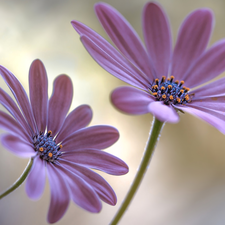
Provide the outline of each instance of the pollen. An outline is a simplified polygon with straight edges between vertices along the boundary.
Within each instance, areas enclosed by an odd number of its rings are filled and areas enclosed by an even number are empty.
[[[154,96],[157,101],[162,101],[164,104],[169,105],[174,105],[178,104],[185,105],[191,102],[194,95],[194,94],[189,95],[188,91],[189,92],[190,88],[183,86],[184,82],[183,80],[179,82],[177,79],[176,81],[174,76],[172,76],[167,78],[167,80],[165,76],[162,76],[161,80],[157,78],[154,80],[149,88],[149,93]]]
[[[50,163],[55,163],[58,159],[63,153],[61,152],[62,146],[61,144],[57,144],[52,136],[51,137],[52,131],[48,131],[47,133],[40,132],[39,135],[36,134],[33,139],[33,143],[34,149],[42,160],[44,160]]]

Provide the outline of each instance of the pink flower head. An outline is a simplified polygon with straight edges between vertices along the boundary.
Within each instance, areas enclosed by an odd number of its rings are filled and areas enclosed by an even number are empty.
[[[86,210],[96,213],[100,211],[102,206],[100,199],[111,205],[115,205],[117,200],[114,192],[110,185],[99,175],[89,168],[96,169],[114,175],[120,175],[128,173],[128,167],[123,161],[116,157],[101,150],[110,146],[118,140],[119,136],[118,132],[114,127],[101,125],[84,128],[90,123],[92,116],[92,111],[88,105],[82,105],[76,108],[67,115],[70,107],[73,95],[73,87],[70,78],[66,75],[61,75],[56,78],[53,85],[53,92],[51,97],[48,101],[48,83],[46,71],[43,63],[39,60],[35,60],[30,67],[29,78],[30,100],[20,83],[14,75],[4,67],[0,66],[0,73],[14,95],[16,102],[3,90],[0,87],[0,103],[7,109],[11,116],[0,110],[0,127],[10,133],[1,135],[1,141],[4,147],[13,153],[20,157],[34,157],[34,163],[30,173],[26,181],[26,191],[28,196],[33,199],[39,199],[44,190],[46,177],[46,170],[50,185],[51,193],[51,200],[48,215],[48,222],[53,223],[58,221],[65,214],[71,198],[78,205]]]
[[[225,134],[225,78],[213,82],[204,86],[198,87],[216,77],[225,70],[225,40],[220,40],[211,47],[206,50],[207,45],[209,41],[213,24],[213,15],[209,9],[198,9],[189,14],[180,27],[176,44],[172,52],[172,41],[170,28],[167,16],[163,10],[157,3],[150,2],[145,5],[143,12],[143,32],[145,47],[135,31],[121,14],[109,5],[104,3],[99,3],[95,5],[95,11],[100,22],[110,38],[117,48],[115,48],[94,31],[85,25],[77,21],[72,21],[72,25],[81,36],[81,40],[83,44],[92,57],[106,70],[110,73],[133,87],[126,86],[118,88],[113,91],[111,98],[114,105],[120,110],[126,113],[133,114],[139,114],[152,113],[159,121],[166,122],[175,123],[179,121],[178,111],[191,113],[199,117],[212,125]]]

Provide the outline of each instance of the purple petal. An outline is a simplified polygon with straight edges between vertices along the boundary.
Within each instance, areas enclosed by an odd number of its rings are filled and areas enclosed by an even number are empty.
[[[33,134],[33,133],[30,126],[28,125],[20,111],[16,104],[13,100],[5,91],[0,88],[0,102],[8,111],[19,123],[23,128],[24,131],[30,136],[34,135]]]
[[[225,95],[225,78],[221,78],[221,79],[215,81],[201,87],[195,90],[190,92],[190,94],[192,93],[194,94],[194,98],[196,98],[208,96]]]
[[[117,130],[113,127],[109,126],[99,125],[98,126],[94,126],[86,128],[79,130],[76,132],[67,137],[62,143],[63,147],[62,151],[68,151],[81,149],[85,148],[89,148],[104,149],[110,146],[115,143],[118,139],[119,138],[119,134]]]
[[[149,106],[149,112],[153,114],[156,118],[162,122],[175,123],[177,123],[179,120],[179,116],[175,109],[171,106],[168,106],[164,104],[161,102],[152,102]]]
[[[127,173],[129,169],[127,165],[120,159],[106,152],[101,151],[94,149],[81,149],[83,150],[79,150],[67,152],[62,155],[61,158],[76,163],[95,169],[103,171],[103,172],[108,173],[114,175],[122,175]]]
[[[115,89],[112,94],[111,96],[111,100],[114,105],[120,110],[123,112],[136,115],[145,114],[149,112],[148,106],[153,100],[150,96],[150,94],[148,94],[145,92],[132,87],[120,87],[116,89]]]
[[[53,87],[53,92],[51,97],[49,101],[48,116],[48,122],[47,129],[52,131],[52,136],[54,137],[59,130],[63,123],[65,119],[66,114],[67,114],[71,104],[73,95],[73,88],[71,80],[67,75],[60,75],[54,80]]]
[[[184,111],[200,118],[210,124],[216,128],[221,132],[224,134],[225,134],[225,117],[223,120],[213,115],[213,111],[205,110],[203,108],[199,110],[199,109],[191,107],[177,107]],[[224,115],[223,116],[224,118]]]
[[[38,156],[34,158],[34,162],[31,170],[26,181],[26,187],[25,185],[27,195],[31,198],[31,199],[36,200],[40,198],[44,190],[46,177],[45,172],[45,161],[39,158],[41,157]]]
[[[55,140],[58,143],[62,141],[67,137],[76,131],[87,126],[90,122],[92,118],[92,111],[89,105],[81,105],[72,111],[66,118]]]
[[[30,141],[31,141],[30,137],[27,134],[16,120],[14,120],[11,116],[4,112],[0,111],[0,128],[15,135],[21,136],[24,139],[29,142]]]
[[[89,184],[84,180],[80,177],[70,171],[66,169],[61,165],[60,166],[56,165],[56,167],[62,171],[63,174],[67,176],[67,180],[70,190],[70,194],[74,202],[78,205],[84,209],[94,213],[96,213],[100,211],[102,207],[101,202],[97,194]]]
[[[216,96],[201,98],[192,100],[192,102],[187,105],[190,106],[202,107],[218,111],[224,112],[225,110],[225,97],[224,95],[222,96]]]
[[[113,75],[126,82],[132,85],[137,85],[141,87],[148,83],[148,80],[144,74],[143,74],[137,69],[126,59],[109,43],[98,34],[94,31],[85,25],[77,21],[71,21],[73,28],[81,35],[86,37],[81,37],[81,40],[88,51],[92,53],[92,57],[105,69]],[[104,59],[104,55],[107,56],[107,60]],[[118,66],[121,70],[115,70]],[[113,64],[115,64],[115,68],[114,69]]]
[[[108,204],[113,205],[115,205],[117,201],[116,195],[114,191],[110,185],[109,185],[105,179],[98,174],[93,171],[92,170],[85,167],[71,162],[66,160],[60,159],[60,163],[65,167],[80,177],[84,180],[90,185],[91,185],[93,189],[94,189],[101,199],[102,200]]]
[[[50,163],[47,163],[47,169],[50,186],[51,194],[51,200],[48,213],[48,222],[50,223],[54,223],[61,219],[61,218],[65,213],[68,207],[70,199],[70,196],[68,188],[65,182],[65,179],[62,173],[56,167],[56,166]]]
[[[194,87],[204,83],[214,78],[224,71],[225,71],[225,39],[222,40],[216,43],[206,52],[199,58],[196,62],[187,72],[184,77],[185,83],[189,88]]]
[[[178,38],[174,51],[172,62],[172,75],[174,75],[176,79],[181,80],[185,79],[183,77],[186,71],[191,65],[204,51],[208,43],[210,36],[212,28],[213,20],[213,16],[211,11],[207,9],[199,9],[191,13],[184,21],[179,31]]]
[[[172,43],[170,30],[169,23],[168,19],[166,15],[158,4],[153,2],[150,2],[145,5],[143,13],[143,29],[146,46],[152,62],[156,71],[157,78],[159,78],[163,75],[167,76],[168,72],[171,54]]]
[[[140,39],[135,31],[127,21],[119,12],[109,5],[104,3],[99,3],[95,5],[95,10],[99,20],[107,33],[118,49],[133,63],[151,79],[153,79],[153,75],[149,66],[150,65],[150,61],[142,43]]]
[[[101,47],[94,42],[86,36],[81,36],[81,40],[84,46],[97,63],[107,71],[116,77],[125,82],[136,87],[143,89],[147,89],[148,83],[147,79],[142,76],[140,71],[139,73],[135,68],[131,66],[129,62],[124,59],[112,46],[108,45],[106,45]]]
[[[1,141],[2,145],[14,154],[20,157],[25,158],[33,157],[36,153],[29,143],[24,140],[19,138],[19,137],[9,134],[3,134],[5,135],[1,135]]]
[[[45,131],[47,120],[47,114],[48,94],[48,85],[47,74],[45,68],[43,64],[40,60],[36,60],[35,59],[31,65],[29,73],[29,81],[30,99],[33,112],[35,120],[37,125],[38,131],[46,132]]]
[[[33,132],[35,133],[37,130],[32,111],[30,103],[27,95],[22,85],[12,73],[2,66],[0,66],[0,73],[3,78],[13,94],[20,108],[28,123],[31,127]]]

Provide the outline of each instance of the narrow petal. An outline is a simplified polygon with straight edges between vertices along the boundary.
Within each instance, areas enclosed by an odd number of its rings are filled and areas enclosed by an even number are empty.
[[[99,20],[107,33],[118,49],[133,63],[151,79],[153,79],[153,77],[150,66],[150,61],[142,43],[140,39],[135,31],[127,21],[119,12],[109,5],[105,3],[99,3],[95,5],[95,10]]]
[[[115,89],[112,94],[111,96],[111,100],[114,105],[120,110],[123,112],[136,115],[145,114],[149,112],[148,106],[153,100],[150,96],[150,94],[148,94],[145,92],[132,87],[120,87],[116,89]]]
[[[80,177],[73,173],[67,169],[66,169],[61,165],[56,165],[57,169],[59,169],[64,173],[64,177],[67,176],[67,179],[68,185],[70,189],[70,194],[73,201],[78,205],[89,212],[96,213],[100,211],[102,207],[101,202],[97,194],[91,186]]]
[[[38,156],[34,158],[34,162],[31,170],[27,178],[25,187],[27,195],[32,199],[35,200],[39,199],[43,193],[45,185],[46,178],[45,167],[45,161],[41,159]]]
[[[67,114],[71,104],[73,95],[73,88],[71,80],[67,75],[60,75],[54,80],[53,87],[53,92],[51,97],[49,101],[48,112],[48,122],[47,129],[52,131],[52,137],[53,135],[54,137],[61,127],[65,119],[66,115]]]
[[[0,128],[15,135],[21,136],[21,138],[22,138],[29,142],[30,141],[31,141],[30,137],[27,134],[16,120],[14,120],[11,116],[6,113],[2,111],[0,111]]]
[[[28,158],[33,157],[36,153],[29,143],[18,137],[10,134],[3,134],[5,135],[1,135],[1,142],[3,146],[14,154],[20,157],[24,158]]]
[[[37,131],[36,124],[34,118],[29,100],[27,95],[23,87],[16,77],[9,71],[5,68],[2,66],[0,66],[0,73],[3,78],[13,94],[22,112],[31,128],[34,133]]]
[[[203,111],[203,109],[200,110],[196,108],[190,107],[180,107],[183,111],[194,115],[200,118],[213,126],[217,129],[224,134],[225,134],[225,120],[223,120],[215,116],[208,112],[211,112],[209,111],[207,112]]]
[[[190,92],[190,94],[194,93],[194,98],[197,98],[209,96],[216,96],[225,95],[225,78],[220,78],[222,79],[219,79],[206,85],[199,87],[201,88],[195,89],[196,90]]]
[[[93,42],[99,49],[99,51],[101,51],[105,54],[109,55],[108,59],[109,58],[110,58],[114,59],[110,61],[115,62],[116,66],[117,64],[126,72],[121,78],[121,74],[117,74],[120,72],[118,71],[114,71],[113,75],[126,82],[132,85],[129,81],[132,82],[133,79],[136,79],[140,83],[144,83],[149,82],[146,80],[148,80],[146,76],[137,69],[109,43],[103,38],[98,34],[87,26],[77,21],[71,21],[72,25],[77,32],[82,36],[85,36]],[[86,46],[87,50],[93,53],[92,57],[105,69],[107,69],[107,67],[105,68],[101,63],[95,56],[98,56],[99,54],[94,55],[94,51],[91,51],[91,47],[88,46],[85,41],[85,38],[81,38],[81,39]],[[126,75],[127,72],[128,75]]]
[[[87,126],[90,122],[92,118],[92,111],[89,105],[81,105],[73,110],[66,118],[55,140],[57,144],[58,143],[62,141],[67,137],[76,131]]]
[[[172,76],[173,74],[177,80],[183,80],[183,76],[187,70],[192,64],[204,51],[208,43],[210,36],[212,28],[213,22],[213,16],[211,11],[207,9],[198,9],[191,13],[184,21],[179,31],[178,38],[174,51],[172,62]]]
[[[48,83],[47,74],[45,68],[43,64],[40,60],[36,60],[35,59],[31,65],[29,73],[29,83],[30,97],[31,105],[38,130],[44,132],[46,127],[47,121],[47,114],[48,94]]]
[[[225,39],[222,40],[216,43],[206,52],[199,58],[196,62],[187,72],[184,77],[185,83],[186,86],[191,88],[195,87],[208,81],[214,78],[220,74],[225,71]]]
[[[179,120],[179,116],[178,114],[172,106],[168,106],[160,102],[154,102],[149,105],[149,112],[153,114],[156,118],[162,122],[175,123],[177,123]]]
[[[101,199],[102,200],[108,204],[113,205],[115,205],[117,201],[117,198],[115,192],[105,179],[98,174],[93,171],[92,170],[80,165],[66,160],[60,159],[60,164],[77,175],[83,179],[94,189]]]
[[[101,151],[94,149],[84,149],[80,150],[72,151],[64,153],[61,157],[66,160],[76,163],[95,169],[100,170],[106,173],[108,173],[114,175],[122,175],[127,173],[128,171],[128,166],[120,159],[106,152]]]
[[[111,46],[107,45],[101,47],[94,42],[86,36],[81,36],[81,40],[84,46],[97,63],[107,71],[116,77],[125,82],[136,87],[143,89],[147,89],[147,86],[149,82],[145,79],[141,77],[135,69],[130,65],[128,61],[124,60],[122,56]]]
[[[79,130],[76,132],[67,137],[62,143],[63,147],[62,151],[66,151],[77,150],[85,148],[91,148],[104,149],[110,146],[115,143],[118,139],[119,137],[119,133],[117,129],[111,126],[97,125],[98,126],[93,126],[89,127]]]
[[[32,136],[33,134],[31,127],[27,124],[27,122],[24,118],[16,104],[13,100],[5,91],[0,88],[0,102],[8,111],[18,122],[23,128],[23,129],[28,135]]]
[[[162,9],[158,4],[153,2],[150,2],[145,5],[143,13],[143,27],[144,37],[147,49],[149,54],[158,78],[160,78],[162,75],[167,76],[168,72],[171,55],[172,44],[170,28],[168,19],[166,15]]]
[[[61,219],[61,218],[65,213],[68,207],[70,199],[70,196],[68,188],[65,182],[65,178],[64,178],[62,173],[56,167],[56,166],[50,163],[47,163],[47,169],[50,186],[51,194],[51,200],[48,213],[48,222],[50,223],[54,223]]]

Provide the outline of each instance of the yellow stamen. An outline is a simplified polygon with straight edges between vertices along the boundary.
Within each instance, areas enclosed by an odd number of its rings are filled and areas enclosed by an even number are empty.
[[[47,154],[49,155],[47,156],[52,157],[53,154],[51,152]]]
[[[39,151],[42,152],[44,152],[42,151],[44,150],[42,146],[40,149],[39,147]]]
[[[166,95],[164,93],[162,96],[163,99],[166,99]]]
[[[172,85],[168,85],[168,89],[172,89]]]
[[[170,100],[173,100],[173,96],[171,94],[169,97]]]
[[[165,87],[163,86],[162,85],[161,90],[165,90]]]
[[[190,100],[189,99],[189,95],[186,95],[185,98],[186,101]]]
[[[182,101],[180,100],[182,99],[178,98],[175,100],[179,103]]]

